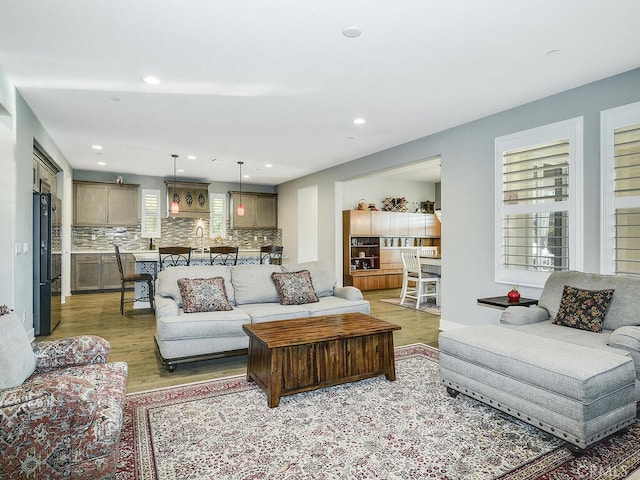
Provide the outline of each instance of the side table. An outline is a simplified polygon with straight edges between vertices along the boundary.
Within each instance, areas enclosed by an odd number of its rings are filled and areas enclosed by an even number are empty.
[[[505,295],[503,296],[479,298],[477,300],[478,304],[489,306],[505,309],[510,306],[522,306],[526,307],[538,304],[538,300],[534,299],[526,298],[521,297],[518,301],[512,301]]]

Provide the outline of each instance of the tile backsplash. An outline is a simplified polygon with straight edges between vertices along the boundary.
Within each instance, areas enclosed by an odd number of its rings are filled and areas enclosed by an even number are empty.
[[[209,238],[209,219],[171,218],[162,218],[161,223],[162,238],[154,238],[153,243],[156,247],[169,246],[188,246],[200,249],[200,237],[196,238],[196,231],[199,225],[203,227],[203,247],[207,248],[212,245],[237,245],[242,248],[258,248],[263,245],[282,245],[282,229],[254,230],[233,230],[227,224],[227,233],[226,238]],[[140,238],[141,226],[140,222],[135,226],[72,226],[72,250],[112,250],[115,243],[124,251],[149,250],[150,243],[148,238]]]

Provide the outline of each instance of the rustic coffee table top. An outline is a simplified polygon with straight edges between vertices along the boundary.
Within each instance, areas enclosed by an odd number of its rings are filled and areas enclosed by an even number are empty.
[[[360,313],[340,314],[275,321],[243,325],[243,330],[248,334],[255,336],[269,348],[297,345],[361,336],[365,334],[376,334],[401,329],[400,326]]]

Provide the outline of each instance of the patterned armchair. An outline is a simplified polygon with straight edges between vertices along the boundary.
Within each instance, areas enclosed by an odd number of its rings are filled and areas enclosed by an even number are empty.
[[[0,316],[0,479],[114,479],[118,457],[118,442],[123,420],[123,410],[126,392],[127,364],[122,362],[107,363],[110,347],[106,340],[93,336],[79,336],[55,341],[37,342],[30,344],[21,323],[13,314]]]

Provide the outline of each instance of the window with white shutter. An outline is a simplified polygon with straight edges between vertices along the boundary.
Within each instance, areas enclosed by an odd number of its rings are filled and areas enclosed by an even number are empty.
[[[581,196],[582,149],[581,144],[582,119],[574,119],[518,133],[496,139],[496,282],[541,286],[551,272],[579,268],[581,253],[581,247],[579,231]]]
[[[640,276],[640,102],[601,112],[602,160],[602,236],[601,269],[603,273]]]
[[[226,235],[226,230],[227,214],[226,201],[227,195],[218,193],[210,193],[210,237],[215,237],[219,236],[225,239]]]
[[[141,199],[142,203],[141,238],[161,238],[161,215],[160,190],[146,189],[142,189]]]

